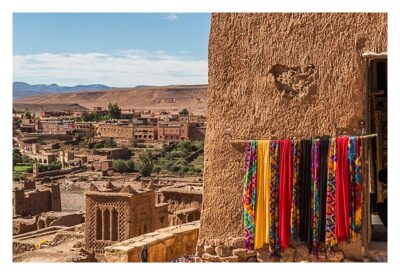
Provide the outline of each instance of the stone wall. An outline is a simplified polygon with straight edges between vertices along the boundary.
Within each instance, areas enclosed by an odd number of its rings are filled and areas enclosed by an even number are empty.
[[[197,239],[198,239],[199,221],[195,222],[159,229],[154,232],[146,234],[130,239],[114,244],[105,248],[105,260],[108,262],[141,262],[142,247],[147,246],[147,262],[169,262],[185,255],[191,255],[195,254]]]
[[[207,130],[205,145],[205,172],[203,206],[201,217],[198,252],[206,258],[213,254],[206,251],[211,244],[216,248],[222,244],[227,247],[228,252],[220,255],[232,255],[237,240],[243,233],[242,187],[243,167],[243,146],[235,146],[228,141],[235,139],[285,138],[294,137],[304,138],[321,135],[336,135],[344,131],[349,134],[359,134],[366,115],[365,109],[366,87],[366,61],[361,54],[370,51],[378,53],[387,51],[387,15],[378,13],[342,14],[297,13],[261,14],[223,14],[212,14],[209,44],[209,72]]]
[[[79,166],[77,167],[73,167],[65,169],[56,170],[41,172],[37,174],[37,178],[39,178],[55,176],[68,174],[74,172],[80,171],[85,171],[87,170],[86,166]]]

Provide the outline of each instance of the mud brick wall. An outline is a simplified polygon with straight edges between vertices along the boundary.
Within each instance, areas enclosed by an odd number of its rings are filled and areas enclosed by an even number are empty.
[[[108,262],[141,262],[141,257],[142,247],[147,245],[147,262],[168,262],[179,258],[185,255],[191,255],[195,254],[199,227],[199,222],[197,221],[176,226],[168,227],[156,230],[155,232],[149,233],[130,239],[114,244],[105,248],[105,260]]]
[[[366,62],[361,53],[370,51],[378,53],[387,51],[387,14],[320,14],[316,13],[284,14],[223,14],[212,14],[209,44],[209,74],[207,124],[207,134],[205,144],[205,161],[204,192],[198,248],[198,255],[218,255],[215,251],[216,247],[224,258],[233,255],[232,249],[240,249],[243,229],[243,213],[241,200],[243,168],[243,146],[233,146],[228,140],[237,139],[259,139],[274,136],[278,138],[298,137],[302,138],[321,135],[335,135],[343,131],[349,134],[359,134],[362,128],[361,123],[365,118],[365,84]],[[252,255],[245,255],[239,259],[244,261]],[[206,249],[214,254],[206,253]]]

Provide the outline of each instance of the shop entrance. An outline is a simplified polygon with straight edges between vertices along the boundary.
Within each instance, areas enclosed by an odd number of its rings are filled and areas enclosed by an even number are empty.
[[[387,241],[387,191],[388,187],[387,176],[387,149],[388,145],[387,140],[387,56],[377,56],[368,60],[368,91],[369,103],[368,114],[370,133],[377,133],[378,137],[371,142],[372,163],[370,194],[370,206],[372,234],[371,235],[371,241]]]

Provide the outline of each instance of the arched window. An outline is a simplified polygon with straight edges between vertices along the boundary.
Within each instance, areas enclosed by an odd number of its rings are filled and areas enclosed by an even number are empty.
[[[110,240],[110,213],[109,209],[106,209],[104,212],[104,240]]]
[[[98,208],[96,212],[96,240],[102,240],[102,213],[100,209]]]
[[[118,235],[118,229],[119,231],[118,224],[118,213],[115,208],[114,210],[113,208],[112,215],[112,233],[111,240],[113,241],[117,241],[119,240]]]

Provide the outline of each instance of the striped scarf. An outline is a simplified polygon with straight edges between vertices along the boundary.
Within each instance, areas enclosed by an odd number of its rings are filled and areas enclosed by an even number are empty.
[[[300,163],[302,154],[301,145],[301,140],[293,140],[292,149],[292,156],[293,154],[292,160],[293,164],[292,166],[293,174],[292,178],[293,180],[292,191],[291,214],[290,230],[292,239],[295,240],[299,239],[300,212],[300,186],[301,174]]]
[[[361,216],[362,208],[361,210],[362,200],[362,140],[357,137],[350,137],[349,140],[348,150],[349,168],[349,179],[350,217],[350,231],[348,241],[355,241],[358,237],[361,231]]]
[[[270,140],[270,163],[271,167],[270,178],[270,200],[269,198],[270,207],[269,211],[270,217],[270,232],[269,253],[270,257],[280,257],[281,251],[279,236],[279,181],[280,183],[279,174],[279,142]]]
[[[335,245],[337,244],[337,239],[335,233],[335,214],[336,204],[335,206],[336,198],[336,174],[337,156],[337,152],[336,139],[332,139],[329,145],[328,154],[328,178],[327,183],[326,206],[326,213],[325,236],[325,244],[328,251]]]
[[[320,212],[319,183],[319,172],[320,142],[319,138],[312,140],[311,157],[312,176],[311,195],[311,210],[312,232],[313,254],[318,257],[319,241],[320,216]]]
[[[243,181],[244,188],[242,197],[244,208],[243,215],[244,213],[244,242],[245,246],[249,251],[254,249],[255,223],[255,215],[256,193],[256,185],[257,157],[257,141],[251,141],[246,144],[245,151],[245,173]]]

